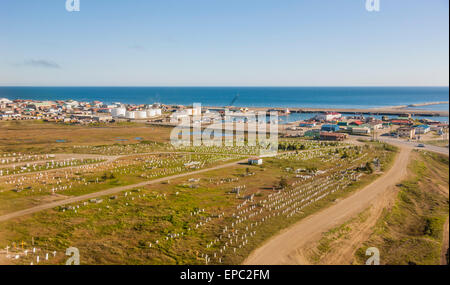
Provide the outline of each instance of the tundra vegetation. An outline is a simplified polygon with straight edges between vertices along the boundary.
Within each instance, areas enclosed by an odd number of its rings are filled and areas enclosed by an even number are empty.
[[[384,144],[367,142],[358,145],[297,139],[288,141],[275,157],[263,158],[263,165],[236,164],[226,168],[170,179],[117,193],[71,204],[0,222],[0,248],[9,247],[9,254],[19,258],[0,258],[1,263],[30,264],[40,255],[40,264],[64,264],[67,257],[64,253],[68,247],[78,247],[82,264],[239,264],[260,244],[281,230],[371,182],[390,166],[398,150]],[[157,135],[169,132],[165,129],[135,125],[113,125],[109,130],[113,135],[95,135],[105,127],[68,127],[70,132],[58,125],[33,123],[29,130],[40,129],[44,134],[34,138],[13,124],[2,127],[21,142],[16,146],[4,135],[0,140],[0,157],[37,163],[37,159],[48,161],[54,159],[46,154],[93,156],[100,160],[92,163],[61,167],[53,169],[0,177],[0,215],[55,201],[90,193],[189,172],[243,159],[253,155],[252,147],[187,147],[183,149],[173,149],[166,139]],[[64,139],[64,143],[55,143],[56,139]],[[42,257],[52,252],[48,259]],[[135,142],[134,137],[143,138]]]

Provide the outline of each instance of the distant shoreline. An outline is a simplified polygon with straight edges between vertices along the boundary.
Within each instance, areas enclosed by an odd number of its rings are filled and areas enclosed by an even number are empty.
[[[420,116],[443,117],[449,117],[449,111],[438,111],[430,110],[414,109],[410,109],[406,106],[394,106],[371,108],[329,108],[325,107],[321,108],[288,108],[291,113],[316,113],[335,112],[347,114],[351,114],[382,115],[392,116],[393,115],[404,115],[409,114],[413,116]],[[286,107],[248,107],[249,110],[258,111],[264,111],[275,110],[283,112],[286,111]],[[417,106],[424,106],[442,104],[448,104],[448,100],[447,102],[441,102],[418,103]],[[221,108],[219,107],[209,106],[205,106],[205,108]],[[236,108],[240,108],[237,105]]]
[[[436,102],[432,102],[416,103],[415,103],[407,105],[394,106],[391,108],[405,108],[416,107],[427,106],[434,105],[449,104],[449,101],[440,101]],[[388,105],[387,107],[389,107]]]
[[[406,115],[428,117],[449,117],[449,111],[432,110],[428,110],[417,108],[415,107],[449,104],[449,101],[436,101],[432,102],[415,103],[407,105],[400,105],[369,108],[364,108],[344,107],[340,108],[328,107],[319,107],[315,108],[305,107],[277,107],[263,106],[259,107],[245,106],[226,106],[230,108],[246,108],[253,111],[264,111],[275,110],[281,112],[288,110],[292,113],[316,113],[335,112],[347,114],[352,114],[356,115],[360,114],[371,115],[384,115],[388,116],[397,115],[397,116]],[[65,101],[74,100],[82,102],[91,102],[97,100],[88,101],[73,99],[60,99],[48,100],[26,99],[20,98],[16,99],[2,98],[0,93],[0,99],[16,100],[45,101]],[[224,108],[224,106],[202,106],[203,108],[216,109]],[[162,104],[168,106],[178,105],[176,104]],[[142,105],[140,104],[126,104],[129,105]],[[191,105],[183,105],[187,107]]]

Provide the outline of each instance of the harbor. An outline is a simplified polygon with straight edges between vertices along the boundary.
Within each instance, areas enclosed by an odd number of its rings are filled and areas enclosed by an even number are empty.
[[[394,107],[372,108],[327,108],[323,107],[321,108],[288,108],[289,113],[321,113],[334,112],[346,114],[359,115],[361,114],[366,115],[375,115],[398,116],[413,116],[436,117],[449,117],[449,111],[433,110],[429,110],[413,109]],[[285,108],[252,107],[248,107],[248,110],[255,111],[277,111],[280,113],[287,113],[287,109]],[[213,107],[207,107],[210,108],[215,108]]]

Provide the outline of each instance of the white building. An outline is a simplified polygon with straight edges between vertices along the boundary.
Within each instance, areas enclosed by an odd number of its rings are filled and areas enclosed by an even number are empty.
[[[147,117],[151,117],[160,116],[162,114],[162,110],[158,108],[151,108],[146,110],[147,116]]]
[[[327,121],[332,121],[340,118],[343,116],[339,113],[333,112],[327,112],[329,113],[320,114],[316,116],[317,121],[318,120]]]
[[[253,165],[261,165],[263,164],[263,160],[261,158],[255,157],[256,158],[252,158],[248,159],[248,164]]]
[[[173,123],[179,123],[184,120],[189,120],[189,116],[187,112],[183,111],[173,113],[170,117],[170,122]]]
[[[147,109],[146,111],[147,117],[152,117],[156,116],[156,110],[154,109]]]
[[[133,111],[126,111],[125,116],[125,118],[130,119],[135,119],[135,112]]]
[[[147,118],[147,112],[145,111],[135,111],[135,119],[143,119]]]
[[[68,109],[71,109],[75,107],[77,107],[81,104],[78,101],[70,100],[67,101],[63,103],[65,104],[63,106]]]
[[[370,123],[369,123],[372,129],[374,130],[378,130],[383,128],[383,127],[382,123],[374,122]]]
[[[370,128],[364,127],[356,127],[352,128],[352,134],[370,134]]]
[[[125,117],[126,115],[126,108],[122,107],[117,107],[119,108],[115,108],[111,109],[111,113],[112,117]]]
[[[14,103],[12,101],[6,98],[0,98],[0,104],[9,104]]]

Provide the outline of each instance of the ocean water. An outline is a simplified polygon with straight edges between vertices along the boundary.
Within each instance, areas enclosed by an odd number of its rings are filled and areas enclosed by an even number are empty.
[[[441,101],[449,101],[449,87],[443,87],[0,87],[0,98],[19,99],[51,100],[62,99],[72,99],[80,101],[89,101],[98,100],[106,103],[119,102],[133,104],[147,104],[157,102],[168,104],[178,104],[187,105],[197,102],[205,106],[229,106],[238,93],[234,106],[269,107],[305,107],[318,108],[322,107],[337,108],[367,108],[413,104],[418,103]],[[447,109],[449,105],[433,105],[424,107],[428,110],[440,110]]]

